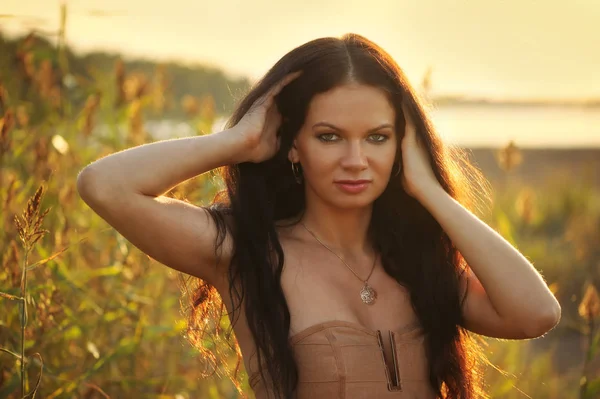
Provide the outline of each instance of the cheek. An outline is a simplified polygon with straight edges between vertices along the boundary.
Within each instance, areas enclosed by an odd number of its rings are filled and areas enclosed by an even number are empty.
[[[373,164],[379,169],[388,169],[393,167],[395,161],[396,155],[396,150],[395,146],[386,146],[385,148],[381,148],[380,150],[373,154],[371,159]]]
[[[340,155],[336,153],[336,148],[329,148],[322,146],[315,145],[313,146],[306,146],[303,148],[302,164],[304,169],[315,173],[319,173],[319,171],[325,171],[329,169],[337,163]]]
[[[312,153],[310,157],[304,159],[302,164],[303,166],[303,170],[309,178],[318,179],[323,177],[331,172],[336,169],[337,162],[335,158],[332,154],[322,153]]]

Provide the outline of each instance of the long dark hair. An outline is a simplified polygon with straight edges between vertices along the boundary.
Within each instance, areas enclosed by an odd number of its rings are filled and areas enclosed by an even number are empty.
[[[264,364],[273,383],[272,388],[277,398],[291,398],[298,381],[297,368],[289,342],[290,314],[280,282],[284,260],[284,255],[275,227],[275,221],[301,216],[305,206],[304,185],[295,182],[287,155],[293,140],[303,124],[312,97],[349,82],[355,82],[383,89],[395,109],[399,143],[403,136],[405,123],[401,105],[404,100],[412,112],[418,135],[431,155],[431,166],[444,190],[468,209],[473,209],[477,199],[489,199],[489,185],[479,170],[470,164],[464,150],[444,144],[436,132],[426,109],[427,102],[411,86],[402,70],[387,52],[371,41],[357,34],[346,34],[339,38],[329,37],[313,40],[292,50],[277,62],[240,102],[227,123],[226,128],[234,127],[254,103],[287,74],[302,70],[302,75],[286,86],[275,99],[283,119],[279,131],[282,146],[273,158],[261,163],[241,163],[222,168],[226,188],[217,195],[208,209],[218,228],[217,251],[227,232],[233,238],[234,252],[228,275],[230,296],[236,305],[230,318],[235,323],[237,310],[242,302],[249,326],[256,344],[260,375],[265,381]],[[486,359],[479,345],[464,327],[461,308],[466,292],[460,292],[459,278],[469,267],[440,225],[420,203],[405,192],[399,177],[392,177],[386,189],[374,203],[369,235],[381,257],[384,270],[409,290],[413,307],[427,335],[426,347],[430,361],[429,381],[441,398],[484,398],[482,367]],[[198,348],[202,348],[203,327],[212,307],[220,303],[217,291],[207,283],[199,280],[188,325],[188,336]],[[400,150],[397,157],[402,162]]]

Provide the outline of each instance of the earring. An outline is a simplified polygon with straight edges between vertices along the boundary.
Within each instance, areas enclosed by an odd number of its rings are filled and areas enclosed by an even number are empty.
[[[302,176],[300,174],[299,165],[298,167],[296,163],[291,162],[292,172],[294,176],[296,183],[301,184],[302,180]]]
[[[398,169],[396,173],[394,173],[395,178],[397,176],[398,176],[402,168],[401,167],[399,162],[394,164],[394,165],[398,167]]]

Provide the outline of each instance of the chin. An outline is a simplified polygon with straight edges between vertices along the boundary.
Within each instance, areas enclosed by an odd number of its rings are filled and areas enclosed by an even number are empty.
[[[352,194],[341,191],[335,187],[321,187],[311,189],[312,193],[318,201],[323,202],[334,208],[347,210],[365,208],[372,206],[375,200],[382,194],[386,187],[371,187],[363,192]]]
[[[356,209],[361,208],[370,207],[377,198],[371,194],[367,193],[362,194],[354,195],[336,195],[336,197],[331,199],[330,203],[336,207],[342,209]]]

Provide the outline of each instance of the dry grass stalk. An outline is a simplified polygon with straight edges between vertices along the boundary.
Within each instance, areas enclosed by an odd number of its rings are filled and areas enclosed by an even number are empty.
[[[21,218],[15,214],[14,221],[17,228],[17,232],[26,250],[26,253],[30,251],[34,244],[50,231],[40,228],[44,218],[48,213],[50,208],[46,209],[40,215],[40,204],[44,191],[41,185],[37,190],[33,197],[30,198],[27,204],[26,210],[22,212]]]
[[[17,107],[16,114],[16,118],[17,124],[19,128],[24,128],[28,127],[29,123],[29,114],[26,107],[22,105],[21,105]]]
[[[0,114],[4,114],[8,105],[7,106],[8,100],[8,96],[7,92],[2,83],[0,83]]]
[[[19,265],[21,260],[19,254],[16,241],[15,240],[11,240],[8,246],[8,250],[4,252],[2,263],[2,269],[6,274],[6,279],[7,281],[3,280],[3,286],[7,286],[13,288],[20,287],[20,274]]]
[[[83,118],[83,132],[86,137],[90,136],[95,124],[95,118],[96,112],[99,107],[101,97],[99,93],[94,93],[87,98],[86,103],[82,112]]]
[[[600,297],[595,287],[592,283],[589,283],[582,300],[578,308],[578,311],[581,317],[587,321],[591,321],[595,319],[600,317]]]
[[[125,96],[126,101],[132,101],[140,98],[145,95],[148,90],[149,86],[148,80],[144,73],[131,73],[125,80],[123,85],[123,89]]]
[[[202,97],[200,105],[200,115],[202,119],[207,121],[207,123],[212,124],[214,121],[216,115],[215,108],[215,102],[213,97],[209,94]]]
[[[159,65],[156,69],[154,78],[155,82],[153,86],[152,95],[152,102],[155,113],[159,115],[162,115],[166,107],[166,93],[168,89],[168,79],[166,73],[166,69],[164,65]]]
[[[537,201],[535,193],[532,189],[525,187],[519,194],[516,200],[515,207],[517,212],[522,220],[527,224],[531,224],[534,219],[536,215],[536,203]]]
[[[130,134],[129,138],[132,145],[140,145],[145,143],[146,137],[143,128],[142,107],[142,103],[140,99],[135,99],[130,105],[128,109],[128,118],[129,130]]]
[[[590,365],[595,353],[596,349],[594,349],[595,331],[595,320],[600,318],[600,297],[596,288],[592,282],[589,282],[582,300],[578,308],[579,315],[586,321],[587,326],[587,330],[585,334],[587,337],[587,351],[582,371],[582,376],[580,382],[580,398],[586,398],[591,397],[588,392],[588,388],[591,381],[588,378]]]
[[[10,173],[8,179],[8,183],[6,187],[6,196],[2,204],[1,213],[3,215],[9,215],[9,211],[12,200],[14,198],[15,186],[17,181],[17,177],[14,173]],[[9,233],[11,229],[12,223],[9,222],[9,218],[5,217],[2,221],[5,233]],[[2,182],[3,173],[0,170],[0,182]]]
[[[10,151],[11,147],[11,141],[9,135],[9,133],[14,125],[14,118],[12,110],[8,109],[4,115],[0,120],[0,188],[3,184],[4,155]]]
[[[36,75],[36,81],[39,93],[42,98],[47,99],[50,97],[52,89],[54,85],[54,73],[51,61],[48,59],[44,59],[41,63]]]
[[[4,115],[0,120],[0,160],[6,152],[10,151],[11,146],[11,142],[9,137],[9,133],[14,126],[14,114],[13,110],[9,108]]]
[[[35,156],[34,166],[35,174],[43,180],[46,180],[44,174],[46,171],[50,170],[50,165],[48,161],[49,149],[48,151],[49,137],[44,136],[36,140],[34,148]]]
[[[119,107],[123,105],[125,101],[125,93],[124,89],[125,77],[125,70],[123,61],[119,59],[115,65],[115,76],[116,90],[115,107]]]
[[[496,156],[499,165],[504,171],[509,172],[516,168],[520,164],[522,163],[523,159],[520,149],[518,148],[513,140],[511,140],[508,145],[498,152]]]
[[[200,104],[198,100],[195,96],[191,95],[188,94],[183,97],[181,101],[181,105],[183,109],[189,117],[194,117],[199,113],[200,109]]]
[[[20,296],[17,296],[1,292],[0,295],[5,298],[19,301],[20,308],[21,332],[21,342],[20,355],[1,347],[0,351],[14,355],[20,361],[21,392],[23,397],[30,396],[34,398],[41,381],[43,370],[43,359],[39,353],[35,353],[40,359],[40,373],[35,386],[32,392],[26,395],[26,383],[25,364],[28,360],[25,356],[25,341],[27,336],[31,336],[31,332],[26,335],[26,327],[28,319],[27,308],[27,281],[28,261],[29,254],[35,243],[45,235],[49,231],[41,228],[42,221],[49,211],[49,208],[40,213],[40,206],[44,191],[41,185],[32,197],[28,200],[26,209],[23,211],[21,216],[15,215],[14,220],[17,230],[18,235],[25,250],[21,269],[20,288]],[[3,260],[3,265],[14,264],[19,258],[18,252],[15,245],[11,247],[11,254]],[[46,320],[49,320],[49,312],[46,312]]]

